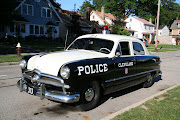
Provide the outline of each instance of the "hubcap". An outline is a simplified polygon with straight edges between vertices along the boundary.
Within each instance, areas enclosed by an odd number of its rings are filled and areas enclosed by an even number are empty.
[[[87,91],[85,93],[85,98],[87,102],[88,100],[88,102],[92,100],[94,96],[94,90],[91,88],[87,89]]]
[[[147,79],[148,83],[152,83],[152,76],[150,75],[148,75],[148,81]]]

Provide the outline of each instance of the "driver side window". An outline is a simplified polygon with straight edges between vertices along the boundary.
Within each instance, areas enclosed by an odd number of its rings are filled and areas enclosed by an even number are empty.
[[[119,44],[116,50],[116,54],[118,51],[122,56],[125,55],[130,55],[129,42],[119,42]]]

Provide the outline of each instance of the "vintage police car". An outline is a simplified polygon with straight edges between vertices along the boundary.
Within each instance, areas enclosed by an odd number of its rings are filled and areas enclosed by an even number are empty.
[[[154,56],[150,55],[145,46],[143,42],[138,39],[132,37],[109,34],[91,34],[85,35],[79,37],[71,43],[69,47],[64,51],[24,57],[21,62],[20,65],[22,69],[22,78],[18,81],[17,85],[19,86],[21,92],[25,91],[30,94],[37,96],[40,96],[41,99],[45,98],[54,101],[66,103],[78,103],[77,106],[82,110],[89,110],[97,106],[98,102],[100,98],[101,94],[106,94],[114,92],[138,84],[143,83],[143,87],[150,87],[153,83],[153,78],[159,75],[160,71],[160,59],[158,56]]]

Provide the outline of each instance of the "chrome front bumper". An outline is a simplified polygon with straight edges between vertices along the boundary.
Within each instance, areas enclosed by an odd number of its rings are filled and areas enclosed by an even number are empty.
[[[38,89],[36,89],[36,93],[35,96],[39,96],[41,100],[45,98],[51,100],[59,102],[67,103],[71,103],[78,102],[80,98],[80,94],[76,94],[70,95],[66,93],[63,93],[58,91],[50,90],[46,90],[45,85],[42,83]],[[17,82],[17,86],[20,88],[20,92],[26,91],[26,93],[28,88],[26,82],[26,80],[25,82],[22,78]]]

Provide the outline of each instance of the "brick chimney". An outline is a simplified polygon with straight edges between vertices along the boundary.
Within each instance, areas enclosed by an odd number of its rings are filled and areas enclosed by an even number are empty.
[[[105,7],[102,6],[101,9],[101,16],[104,21],[105,19]]]
[[[86,9],[86,19],[90,21],[90,9],[92,8],[88,7]]]
[[[176,20],[178,20],[178,17],[176,17]]]
[[[152,18],[151,19],[150,17],[149,22],[152,23]]]

